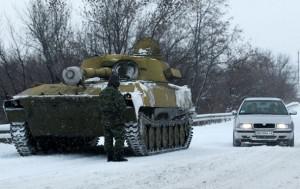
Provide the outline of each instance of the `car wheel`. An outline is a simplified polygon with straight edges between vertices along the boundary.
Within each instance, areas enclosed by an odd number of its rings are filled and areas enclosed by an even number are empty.
[[[294,136],[290,141],[289,139],[288,146],[293,147],[294,147]]]
[[[234,134],[233,135],[233,145],[234,147],[238,147],[241,146],[241,142],[239,140],[235,139]]]

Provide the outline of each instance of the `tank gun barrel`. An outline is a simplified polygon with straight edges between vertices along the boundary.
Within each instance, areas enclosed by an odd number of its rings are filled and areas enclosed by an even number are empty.
[[[83,71],[84,77],[86,78],[99,77],[104,78],[108,78],[112,73],[112,69],[107,67],[103,67],[105,68],[100,68],[96,69],[92,68],[86,68],[82,69]]]
[[[69,67],[63,70],[62,75],[64,82],[69,85],[77,85],[79,84],[86,79],[96,77],[104,78],[108,78],[112,73],[112,69],[108,67],[98,68],[97,69],[93,68],[82,68],[74,66],[75,67]]]

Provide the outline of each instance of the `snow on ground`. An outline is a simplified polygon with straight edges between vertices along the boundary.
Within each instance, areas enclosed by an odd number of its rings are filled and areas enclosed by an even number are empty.
[[[296,127],[295,134],[295,147],[264,146],[246,147],[242,147],[236,148],[232,147],[232,122],[223,123],[211,125],[204,127],[197,127],[194,129],[195,133],[191,146],[188,150],[181,151],[146,157],[128,157],[129,161],[120,163],[113,162],[107,163],[104,155],[79,154],[59,155],[43,155],[27,157],[20,157],[12,145],[4,144],[0,144],[0,189],[18,188],[39,189],[43,188],[50,189],[55,188],[72,189],[125,188],[138,189],[142,188],[183,189],[195,188],[208,189],[212,188],[233,189],[239,188],[244,189],[251,189],[255,188],[272,189],[280,188],[296,189],[300,188],[300,115],[294,117]],[[298,112],[300,113],[300,107],[297,107]]]

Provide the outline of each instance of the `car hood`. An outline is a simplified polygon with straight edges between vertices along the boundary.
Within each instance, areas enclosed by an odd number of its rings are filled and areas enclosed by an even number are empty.
[[[237,118],[237,123],[260,123],[264,124],[271,123],[275,123],[291,124],[292,120],[290,115],[238,115]]]

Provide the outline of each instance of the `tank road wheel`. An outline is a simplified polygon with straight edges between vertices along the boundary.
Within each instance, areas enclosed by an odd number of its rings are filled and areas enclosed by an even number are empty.
[[[162,137],[163,147],[164,149],[168,148],[168,127],[164,126],[163,125],[162,132]]]
[[[160,150],[162,146],[161,144],[162,142],[161,141],[162,139],[161,135],[162,131],[161,133],[161,128],[160,127],[156,127],[156,135],[155,133],[156,137],[155,136],[156,140],[156,146],[157,150]]]
[[[21,156],[28,156],[34,154],[36,154],[37,150],[36,142],[35,141],[31,135],[29,130],[26,124],[25,123],[21,123],[19,124],[11,124],[10,131],[12,139],[13,142],[18,152]]]
[[[154,127],[151,127],[150,125],[149,130],[149,135],[148,139],[150,139],[148,141],[149,145],[149,149],[150,151],[154,151],[155,143],[155,132]]]
[[[135,155],[149,155],[185,149],[189,147],[192,137],[192,128],[190,124],[190,119],[188,116],[178,118],[180,119],[164,120],[156,120],[149,118],[152,116],[147,116],[142,113],[139,116],[138,122],[136,123],[127,124],[126,129],[126,140],[129,145],[133,151]]]
[[[168,134],[169,144],[169,148],[175,147],[174,146],[174,127],[173,126],[169,126],[168,128],[168,132],[169,136]]]
[[[174,131],[174,136],[175,138],[174,143],[175,141],[175,146],[178,147],[180,143],[180,137],[179,128],[178,127],[180,126],[176,125],[175,124]]]
[[[144,142],[144,143],[147,149],[149,149],[149,136],[148,138],[149,134],[149,130],[147,126],[145,126],[143,132],[143,134],[144,138],[143,136]]]
[[[179,129],[180,139],[180,145],[183,146],[185,142],[185,131],[184,126],[181,125]]]

